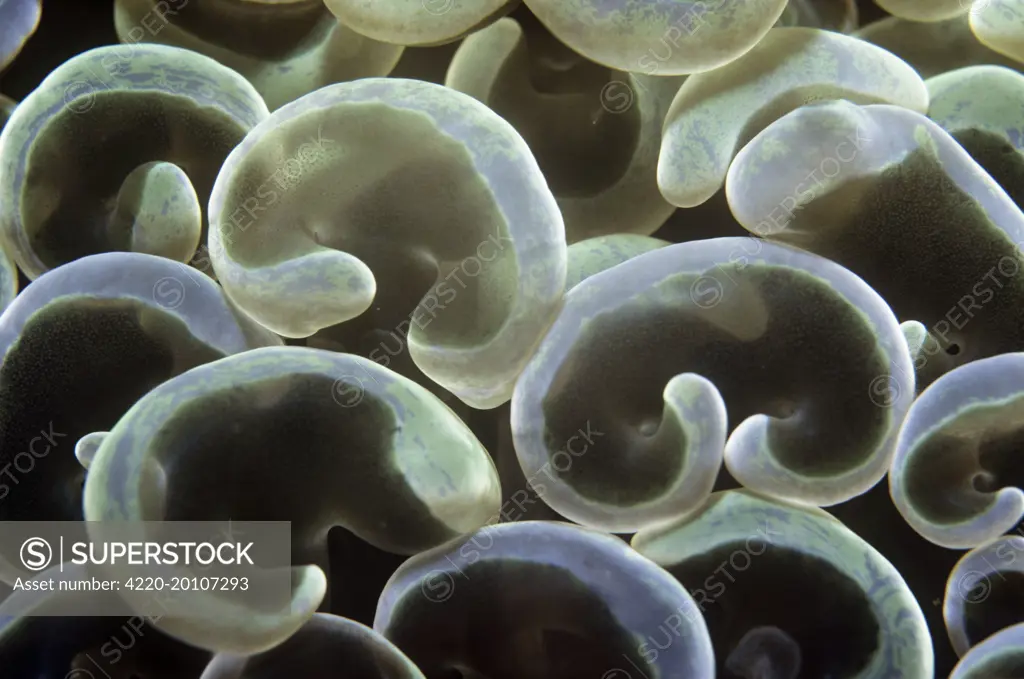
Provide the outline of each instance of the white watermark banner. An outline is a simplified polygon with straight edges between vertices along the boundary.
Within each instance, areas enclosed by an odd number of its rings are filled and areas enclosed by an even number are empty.
[[[179,522],[128,522],[20,521],[0,523],[0,579],[13,588],[12,596],[0,609],[3,615],[116,616],[134,614],[185,617],[218,608],[241,607],[270,612],[290,606],[292,591],[291,546],[291,522],[239,522],[227,521]]]

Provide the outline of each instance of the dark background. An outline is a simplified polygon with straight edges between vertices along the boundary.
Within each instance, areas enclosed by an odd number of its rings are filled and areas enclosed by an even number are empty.
[[[947,576],[961,553],[936,547],[916,535],[899,516],[888,497],[888,484],[884,481],[866,495],[829,510],[883,553],[903,574],[916,596],[929,622],[935,647],[937,677],[947,677],[957,659],[949,646],[941,614],[941,603]],[[118,43],[113,26],[113,2],[100,0],[45,0],[41,23],[38,30],[9,69],[0,76],[0,92],[19,101],[33,90],[49,72],[74,55],[101,45]],[[869,1],[859,0],[862,25],[884,17],[886,13]],[[669,232],[656,234],[671,240]],[[841,618],[846,612],[837,610],[834,615]]]

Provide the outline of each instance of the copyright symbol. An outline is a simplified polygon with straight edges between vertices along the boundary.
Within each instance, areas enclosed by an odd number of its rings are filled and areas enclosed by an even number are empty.
[[[622,81],[613,80],[605,84],[602,89],[600,95],[601,104],[604,109],[610,113],[615,114],[620,114],[625,112],[632,107],[635,97],[633,90],[628,84]]]
[[[991,591],[991,586],[988,576],[978,571],[971,571],[964,574],[960,579],[958,585],[958,593],[965,602],[972,604],[976,604],[984,602],[988,597]]]
[[[714,276],[704,275],[694,280],[691,286],[690,295],[692,302],[702,309],[710,309],[718,305],[724,296],[724,289],[721,283]]]
[[[46,568],[52,560],[52,549],[46,540],[38,537],[33,537],[24,541],[20,550],[20,556],[22,564],[28,569],[32,571],[40,571]]]
[[[81,81],[74,81],[64,89],[64,103],[67,108],[74,113],[81,114],[88,112],[95,105],[95,86],[89,82]]]
[[[426,599],[434,603],[441,603],[448,600],[453,594],[455,587],[454,579],[449,573],[442,571],[430,571],[421,583],[421,591]]]
[[[630,674],[624,670],[615,668],[605,672],[602,676],[602,679],[632,679]]]
[[[876,376],[869,385],[869,397],[874,405],[881,408],[887,408],[892,407],[901,394],[900,386],[894,376],[888,374]]]
[[[360,378],[352,376],[345,376],[336,380],[332,386],[332,397],[337,404],[346,408],[353,407],[357,405],[362,401],[364,393],[363,385]]]
[[[185,289],[183,283],[177,279],[172,277],[165,277],[160,279],[154,284],[153,291],[153,297],[157,304],[165,309],[172,310],[178,308],[183,303],[185,296]]]
[[[454,0],[423,0],[422,3],[423,8],[430,14],[437,16],[440,16],[445,14],[451,10],[454,4]]]
[[[66,674],[64,679],[96,679],[95,675],[91,671],[84,669],[73,669]]]
[[[312,165],[316,162],[319,156],[319,151],[314,143],[308,142],[300,146],[295,155],[300,162],[307,166]]]

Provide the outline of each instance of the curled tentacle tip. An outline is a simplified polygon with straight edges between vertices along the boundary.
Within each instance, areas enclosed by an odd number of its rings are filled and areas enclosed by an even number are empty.
[[[27,286],[0,316],[0,399],[7,403],[0,418],[0,469],[10,476],[1,491],[0,520],[81,520],[82,479],[96,460],[96,447],[119,418],[153,387],[198,365],[253,348],[274,345],[281,342],[237,311],[212,279],[171,260],[138,253],[113,252],[85,257],[47,272]]]
[[[150,252],[185,261],[200,243],[197,224],[217,173],[229,152],[268,112],[262,98],[241,75],[208,57],[189,50],[153,44],[100,47],[78,54],[52,71],[17,107],[0,136],[0,203],[12,207],[0,213],[0,227],[17,265],[31,279],[79,257],[110,251]],[[97,167],[96,157],[108,159]]]
[[[259,610],[249,605],[226,606],[213,596],[189,600],[181,618],[171,615],[155,624],[172,636],[210,650],[237,653],[261,651],[285,640],[315,612],[325,596],[332,597],[325,574],[331,571],[327,542],[330,529],[339,525],[377,549],[396,554],[414,554],[481,527],[498,514],[502,494],[492,459],[466,425],[434,395],[415,383],[365,358],[300,347],[271,347],[241,353],[185,372],[150,391],[109,430],[90,467],[84,490],[85,518],[101,531],[105,520],[180,521],[215,515],[244,520],[289,520],[293,547],[294,574],[303,587],[294,591],[288,610]],[[273,506],[266,505],[256,490],[267,483],[279,489]],[[353,585],[339,580],[329,584],[336,591]],[[281,450],[294,451],[289,459],[279,459]],[[347,453],[339,456],[339,440]]]
[[[931,542],[953,549],[970,549],[998,537],[1014,527],[1024,515],[1024,477],[1016,450],[1020,430],[1018,419],[1023,402],[1018,380],[1024,379],[1024,354],[1010,353],[975,361],[945,374],[925,389],[911,407],[902,425],[889,476],[891,496],[897,508],[913,529]]]
[[[660,227],[675,210],[657,191],[656,174],[665,114],[683,78],[654,76],[617,70],[591,62],[563,45],[528,13],[517,18],[505,18],[465,39],[453,58],[445,80],[446,86],[464,92],[488,105],[517,129],[533,151],[564,216],[567,243],[572,244],[587,238],[616,233],[651,234]]]
[[[762,493],[817,505],[837,504],[869,490],[883,477],[890,461],[897,428],[915,393],[908,346],[888,305],[858,277],[824,258],[754,239],[722,238],[659,247],[587,277],[567,293],[564,308],[516,384],[511,413],[513,440],[525,477],[542,488],[544,501],[566,518],[603,530],[627,533],[690,511],[709,494],[723,460],[736,480]],[[803,354],[800,371],[781,366],[770,346],[821,346],[821,355]],[[751,389],[751,370],[766,387],[756,392]],[[810,375],[827,376],[828,387]],[[612,380],[616,390],[601,387]]]
[[[116,206],[111,218],[111,242],[127,242],[125,250],[160,256],[187,264],[195,254],[202,234],[202,210],[196,192],[184,171],[173,163],[154,161],[139,166],[126,177],[117,196]]]
[[[109,432],[92,432],[80,438],[75,445],[75,456],[83,468],[87,470],[91,465],[100,446]]]
[[[857,105],[846,100],[804,106],[774,121],[740,150],[728,172],[726,190],[731,210],[744,227],[773,241],[786,243],[827,257],[859,275],[884,298],[898,319],[920,321],[928,329],[914,362],[917,388],[924,388],[945,371],[981,358],[1024,349],[1024,333],[1016,316],[1024,297],[1024,278],[1018,274],[1024,263],[1024,214],[1009,195],[948,131],[919,112],[892,105]],[[1024,156],[1006,144],[1000,165],[1016,165],[1010,173],[1024,176]],[[934,230],[935,220],[952,220],[957,230]],[[980,107],[960,106],[958,116],[975,118]]]
[[[865,104],[885,102],[923,113],[928,109],[928,93],[924,83],[912,67],[889,52],[857,38],[819,29],[796,27],[772,28],[755,47],[738,59],[714,71],[689,77],[681,86],[666,117],[657,174],[658,185],[668,202],[680,207],[694,207],[705,203],[722,187],[736,155],[751,138],[780,117],[813,101],[842,100]]]
[[[507,401],[520,371],[556,313],[564,291],[566,251],[564,224],[557,204],[529,147],[511,125],[477,100],[447,87],[408,79],[369,78],[320,89],[280,109],[250,133],[224,163],[210,200],[210,253],[218,277],[232,299],[261,324],[287,337],[303,337],[357,317],[374,302],[386,313],[407,317],[409,355],[428,378],[475,408],[491,409]],[[362,182],[337,182],[338,175],[361,174]]]

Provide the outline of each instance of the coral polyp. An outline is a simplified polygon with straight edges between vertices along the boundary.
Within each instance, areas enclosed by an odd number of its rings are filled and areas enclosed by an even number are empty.
[[[0,0],[0,679],[849,679],[1024,679],[1024,0],[101,0]]]

